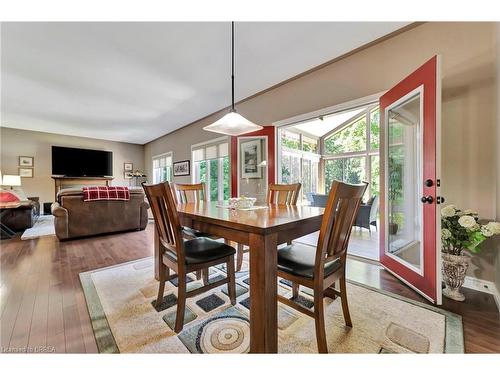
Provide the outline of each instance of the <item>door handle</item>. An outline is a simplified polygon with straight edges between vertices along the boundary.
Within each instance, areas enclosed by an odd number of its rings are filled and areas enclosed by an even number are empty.
[[[430,196],[425,196],[421,197],[422,204],[423,203],[425,203],[432,204],[434,200],[432,196],[428,195]]]

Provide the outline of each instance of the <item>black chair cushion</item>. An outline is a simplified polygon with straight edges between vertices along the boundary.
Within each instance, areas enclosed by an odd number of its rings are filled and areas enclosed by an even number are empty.
[[[314,267],[315,263],[316,249],[309,246],[298,244],[294,244],[278,249],[278,270],[297,276],[312,279],[314,278]],[[342,265],[340,258],[326,264],[325,263],[324,272],[325,277],[337,271]]]
[[[204,237],[192,239],[184,242],[185,256],[185,264],[197,264],[206,263],[235,254],[236,250],[232,247],[223,243]],[[178,257],[172,252],[168,250],[167,255],[175,260]]]

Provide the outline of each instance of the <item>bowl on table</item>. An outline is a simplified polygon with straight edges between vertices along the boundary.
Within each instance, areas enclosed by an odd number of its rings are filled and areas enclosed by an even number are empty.
[[[256,201],[256,198],[244,197],[240,197],[238,198],[230,198],[229,200],[229,204],[232,208],[239,209],[247,209],[253,207]]]

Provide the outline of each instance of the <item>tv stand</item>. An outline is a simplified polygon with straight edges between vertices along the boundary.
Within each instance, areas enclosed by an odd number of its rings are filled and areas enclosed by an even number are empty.
[[[55,201],[57,201],[57,196],[58,192],[66,186],[73,185],[79,185],[102,186],[109,186],[111,181],[113,180],[113,177],[78,177],[56,176],[51,176],[54,180],[55,184]]]

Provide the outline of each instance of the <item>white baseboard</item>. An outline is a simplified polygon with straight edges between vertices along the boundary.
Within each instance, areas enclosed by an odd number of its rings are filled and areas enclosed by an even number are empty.
[[[467,288],[479,291],[493,295],[497,306],[500,313],[500,294],[496,286],[493,282],[476,278],[470,276],[466,276],[463,286]]]

